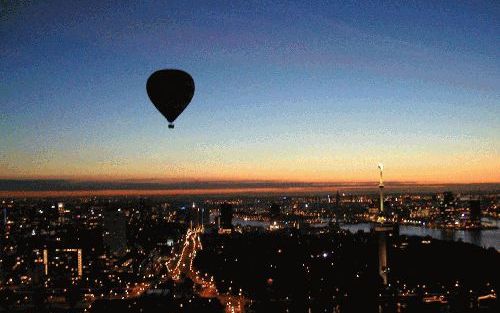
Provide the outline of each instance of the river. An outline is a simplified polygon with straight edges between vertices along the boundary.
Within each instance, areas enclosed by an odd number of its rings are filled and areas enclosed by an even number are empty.
[[[451,241],[461,241],[469,243],[485,248],[493,247],[500,252],[500,229],[477,230],[473,231],[460,230],[436,229],[417,226],[401,225],[400,228],[400,234],[410,236],[420,236],[422,237],[429,236],[435,239]],[[370,223],[361,223],[357,224],[349,224],[341,225],[341,227],[354,233],[360,230],[364,232],[369,232],[371,227]],[[240,224],[244,226],[262,227],[266,228],[270,225],[268,222],[256,221],[246,221],[239,219],[233,219],[233,225]],[[500,227],[500,221],[486,218],[483,218],[483,221]]]

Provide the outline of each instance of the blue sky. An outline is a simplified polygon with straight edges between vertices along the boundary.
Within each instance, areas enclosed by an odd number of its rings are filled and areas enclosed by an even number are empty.
[[[395,2],[315,2],[309,5],[298,2],[262,1],[249,3],[245,1],[151,1],[144,5],[133,1],[34,1],[5,8],[0,19],[0,104],[0,177],[53,177],[213,179],[255,179],[325,181],[364,181],[376,175],[376,162],[383,161],[393,180],[412,181],[488,182],[500,180],[500,6],[498,2],[418,1],[403,4]],[[169,130],[164,119],[150,103],[145,90],[145,83],[151,72],[162,68],[180,68],[190,73],[196,82],[196,92],[191,104],[177,120],[175,130]]]

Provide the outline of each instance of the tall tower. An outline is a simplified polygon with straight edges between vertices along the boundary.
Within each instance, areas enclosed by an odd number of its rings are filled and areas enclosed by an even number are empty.
[[[383,281],[384,286],[388,284],[388,275],[389,269],[388,265],[387,250],[388,245],[387,241],[387,237],[389,233],[393,231],[393,225],[386,222],[384,215],[384,206],[383,191],[384,187],[383,178],[383,164],[379,162],[378,166],[380,177],[379,183],[380,205],[380,209],[379,213],[378,222],[374,226],[375,233],[377,234],[378,250],[378,272]]]
[[[380,174],[379,186],[380,202],[380,214],[383,214],[384,210],[383,203],[384,202],[383,197],[383,191],[384,187],[383,178],[383,164],[379,162],[378,167]]]

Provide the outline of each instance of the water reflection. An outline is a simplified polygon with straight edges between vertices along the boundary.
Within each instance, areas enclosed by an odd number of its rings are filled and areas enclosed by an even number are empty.
[[[485,248],[493,247],[497,250],[500,250],[500,233],[499,229],[482,230],[466,231],[462,230],[434,229],[422,227],[401,225],[400,228],[400,234],[410,236],[420,236],[422,237],[429,236],[436,239],[450,241],[461,241],[473,244]],[[369,223],[359,223],[361,224],[347,225],[342,225],[342,228],[346,229],[354,233],[360,230],[364,232],[369,232],[371,227]]]
[[[422,237],[429,236],[436,239],[450,241],[462,241],[486,248],[492,247],[500,251],[500,229],[480,230],[469,231],[459,230],[436,229],[414,226],[401,225],[400,228],[400,234],[410,236],[420,236]],[[232,224],[237,225],[268,228],[270,223],[266,222],[249,220],[234,219]],[[357,224],[342,225],[341,227],[348,230],[353,233],[360,231],[366,232],[370,232],[371,226],[369,223],[361,223]],[[499,225],[498,221],[485,218],[483,221],[489,224]]]
[[[478,230],[474,230],[466,233],[465,236],[469,237],[469,239],[467,241],[479,246],[481,246],[482,242],[482,231]]]

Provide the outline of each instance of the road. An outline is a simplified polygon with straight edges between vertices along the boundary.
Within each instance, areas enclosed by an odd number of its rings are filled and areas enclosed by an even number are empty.
[[[198,294],[202,297],[209,298],[217,298],[225,307],[226,313],[244,313],[245,309],[245,305],[248,301],[242,294],[241,289],[237,295],[229,294],[220,294],[214,282],[214,277],[208,277],[208,274],[203,275],[193,267],[193,262],[196,256],[197,252],[203,248],[200,237],[203,228],[195,228],[188,230],[180,252],[174,255],[174,257],[165,263],[169,271],[171,278],[176,281],[180,280],[182,274],[184,274],[192,280],[198,288],[195,289],[199,290]]]

